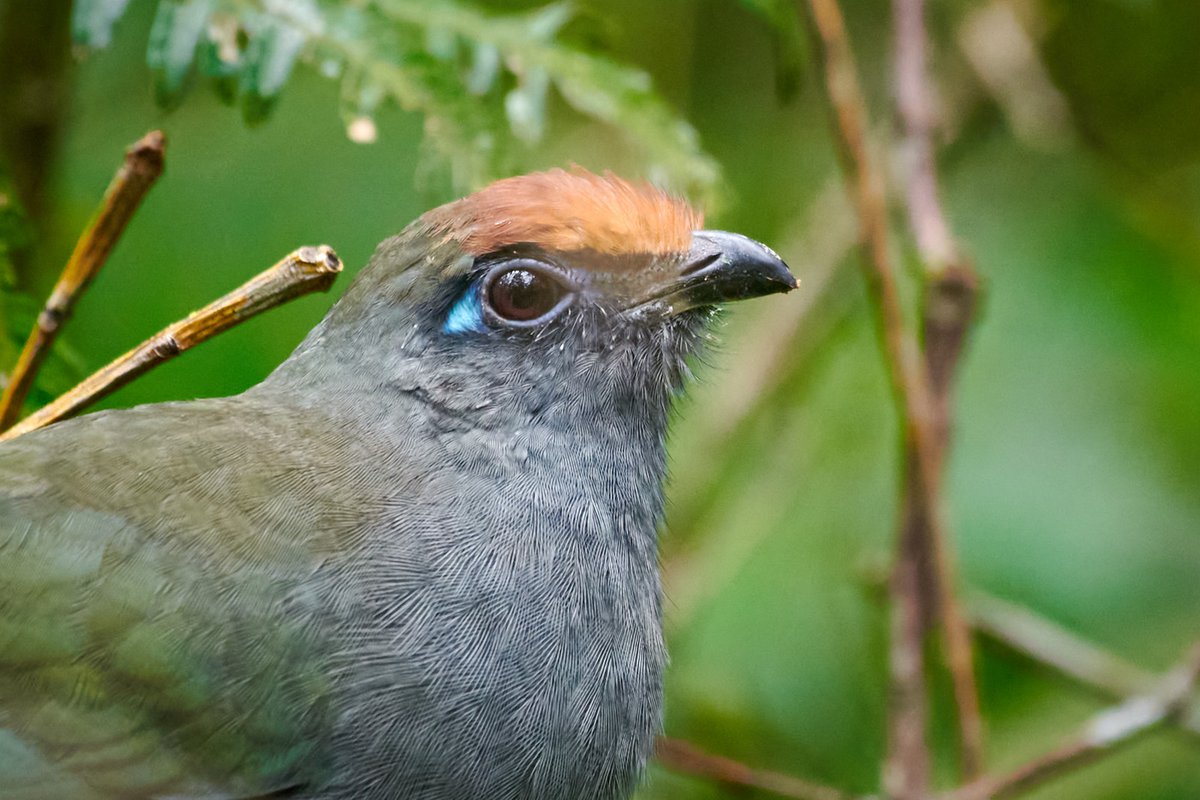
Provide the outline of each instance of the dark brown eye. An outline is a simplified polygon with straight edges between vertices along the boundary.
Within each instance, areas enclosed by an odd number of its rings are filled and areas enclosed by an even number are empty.
[[[543,316],[555,308],[567,292],[563,286],[555,277],[538,270],[515,268],[497,274],[492,278],[487,294],[488,302],[492,310],[503,319],[515,322],[528,322]]]

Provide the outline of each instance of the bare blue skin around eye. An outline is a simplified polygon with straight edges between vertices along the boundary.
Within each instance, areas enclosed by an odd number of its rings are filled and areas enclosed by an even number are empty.
[[[449,334],[458,334],[468,332],[481,332],[487,329],[484,322],[480,294],[477,286],[473,285],[455,302],[447,316],[443,326],[443,332]]]

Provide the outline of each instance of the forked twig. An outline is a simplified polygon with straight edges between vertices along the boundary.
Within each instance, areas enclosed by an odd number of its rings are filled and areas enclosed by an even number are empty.
[[[300,248],[237,289],[173,324],[96,372],[71,390],[0,435],[0,441],[18,436],[74,414],[162,363],[236,325],[254,316],[307,293],[327,290],[343,267],[333,249],[323,246]]]
[[[940,496],[941,438],[936,424],[937,410],[924,355],[905,326],[892,260],[883,172],[869,149],[867,110],[838,0],[808,0],[823,60],[825,85],[835,118],[835,138],[860,221],[866,258],[861,263],[901,425],[905,458],[906,502],[898,536],[896,568],[890,586],[892,600],[891,671],[892,712],[889,727],[889,752],[883,773],[886,794],[900,800],[914,800],[927,794],[929,783],[929,749],[926,736],[927,711],[923,635],[933,592],[944,620],[961,626],[954,595],[952,562],[945,546],[947,540]],[[946,579],[928,587],[921,559],[927,559]]]
[[[1025,607],[978,591],[968,594],[967,607],[971,624],[979,634],[986,636],[1063,675],[1083,686],[1111,698],[1124,700],[1151,692],[1158,679],[1157,675],[1134,664]],[[1200,735],[1200,701],[1193,701],[1188,712],[1178,719],[1179,727],[1194,736]]]
[[[933,138],[937,117],[928,69],[928,35],[925,22],[925,0],[893,0],[893,15],[895,31],[894,61],[897,111],[903,130],[902,151],[905,163],[905,193],[906,207],[914,241],[927,273],[935,274],[962,260],[941,203]]]
[[[660,737],[657,743],[656,757],[659,762],[669,770],[710,779],[718,782],[757,789],[796,800],[850,800],[853,796],[835,788],[775,772],[753,768],[735,760],[704,752],[689,742],[668,737]]]
[[[1166,674],[1152,692],[1132,698],[1093,717],[1070,739],[1054,749],[1002,775],[984,777],[943,796],[941,800],[1000,800],[1022,794],[1072,769],[1089,763],[1130,743],[1142,735],[1171,721],[1189,707],[1200,676],[1200,643],[1193,646],[1180,665]]]
[[[893,0],[895,36],[894,56],[897,112],[903,128],[904,191],[908,222],[925,277],[921,324],[924,356],[931,389],[935,449],[931,456],[940,474],[949,444],[953,415],[953,386],[965,340],[975,318],[980,284],[977,275],[955,241],[941,203],[933,136],[936,126],[934,97],[928,69],[928,35],[925,17],[925,0]],[[982,773],[984,760],[984,733],[969,633],[956,593],[956,569],[951,542],[931,540],[935,530],[925,522],[922,498],[911,480],[905,486],[905,519],[901,557],[913,558],[919,588],[928,595],[921,610],[934,613],[941,622],[947,663],[953,685],[961,747],[961,774],[967,781]],[[908,458],[914,463],[919,455],[910,451]]]
[[[165,137],[161,131],[151,131],[127,150],[124,161],[107,189],[98,211],[80,237],[18,358],[0,400],[0,431],[10,428],[20,415],[24,401],[46,357],[62,326],[70,316],[76,302],[102,267],[145,195],[164,170]]]

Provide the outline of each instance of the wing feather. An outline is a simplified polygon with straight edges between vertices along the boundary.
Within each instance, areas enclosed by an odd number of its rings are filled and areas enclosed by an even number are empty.
[[[322,497],[322,447],[297,454],[267,415],[234,398],[100,413],[21,437],[0,447],[0,786],[5,799],[266,796],[313,778],[323,767],[321,746],[330,726],[319,598],[306,588],[331,546],[318,518],[329,501]]]

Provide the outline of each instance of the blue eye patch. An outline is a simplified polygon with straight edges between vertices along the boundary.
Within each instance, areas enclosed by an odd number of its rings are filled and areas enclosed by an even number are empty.
[[[478,281],[473,281],[451,308],[446,318],[442,329],[445,334],[458,334],[470,332],[483,332],[488,330],[483,318],[482,299]]]

